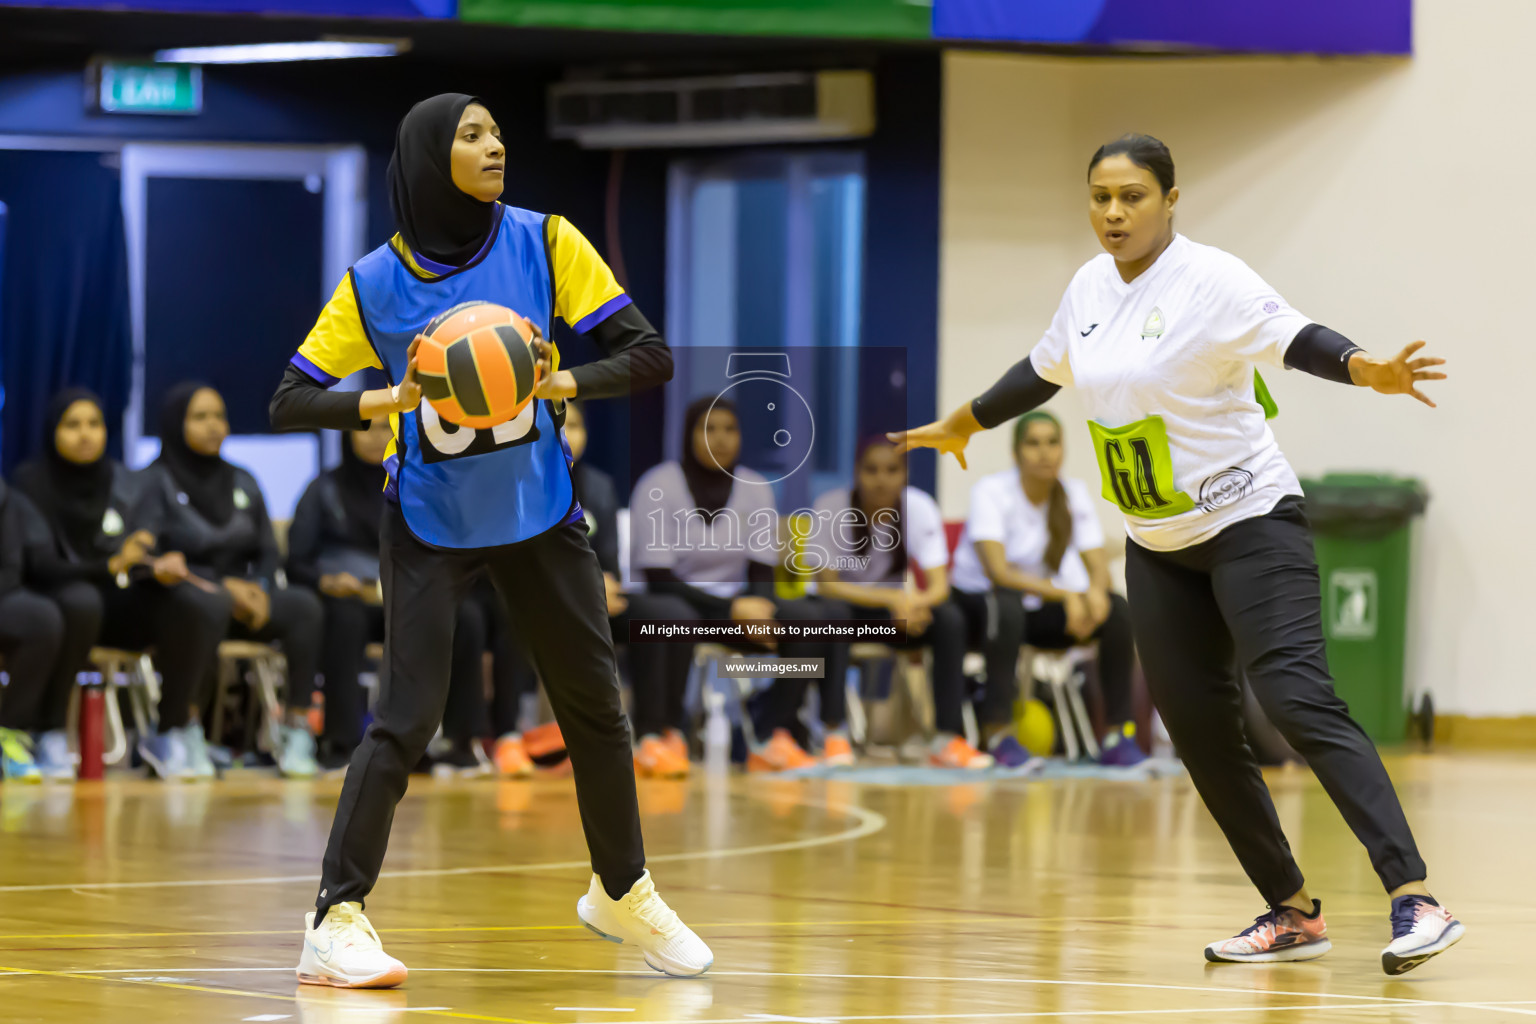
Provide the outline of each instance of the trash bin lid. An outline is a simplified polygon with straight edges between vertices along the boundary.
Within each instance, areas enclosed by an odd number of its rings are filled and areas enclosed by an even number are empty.
[[[1367,538],[1383,536],[1405,526],[1413,516],[1422,514],[1427,507],[1428,495],[1423,483],[1417,479],[1381,474],[1340,472],[1301,481],[1305,497],[1308,517],[1316,531]]]

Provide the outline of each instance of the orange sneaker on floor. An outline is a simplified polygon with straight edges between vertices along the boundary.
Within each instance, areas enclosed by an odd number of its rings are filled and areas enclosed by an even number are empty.
[[[852,746],[847,736],[839,732],[835,732],[827,735],[824,741],[822,761],[827,765],[834,767],[847,767],[856,764],[856,759]]]
[[[662,740],[675,757],[686,764],[690,761],[689,747],[686,738],[682,732],[675,728],[668,728],[662,736]]]
[[[994,763],[993,757],[978,750],[961,737],[955,736],[939,750],[930,754],[929,763],[935,767],[969,770],[981,770],[991,767]]]
[[[534,766],[525,749],[521,736],[517,734],[509,734],[497,739],[494,750],[494,761],[499,774],[504,777],[525,778],[532,776],[534,772]]]
[[[773,772],[800,769],[814,766],[816,761],[798,745],[787,729],[778,729],[762,748],[749,754],[748,761],[748,770],[754,772]]]
[[[647,735],[641,739],[634,753],[634,763],[637,776],[648,778],[685,778],[689,772],[689,763],[684,759],[679,759],[664,739],[655,735]]]

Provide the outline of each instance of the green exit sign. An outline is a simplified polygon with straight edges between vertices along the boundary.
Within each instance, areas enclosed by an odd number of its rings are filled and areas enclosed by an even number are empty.
[[[200,113],[202,106],[202,68],[198,66],[110,60],[101,60],[93,63],[89,77],[91,84],[89,99],[94,110],[106,113],[188,115]]]

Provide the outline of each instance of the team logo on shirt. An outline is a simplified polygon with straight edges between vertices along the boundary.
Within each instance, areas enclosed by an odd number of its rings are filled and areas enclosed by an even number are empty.
[[[114,537],[122,534],[125,528],[125,523],[120,513],[112,507],[105,509],[101,526],[101,531],[104,535]]]
[[[1154,307],[1144,323],[1140,334],[1143,339],[1159,337],[1164,333],[1165,327],[1164,317],[1160,308]]]
[[[233,493],[233,503],[235,508],[239,510],[245,510],[249,508],[251,503],[249,495],[241,488],[237,487]]]
[[[1202,511],[1211,512],[1240,500],[1252,491],[1254,476],[1252,472],[1238,467],[1230,467],[1211,476],[1202,483],[1199,494],[1200,507]]]

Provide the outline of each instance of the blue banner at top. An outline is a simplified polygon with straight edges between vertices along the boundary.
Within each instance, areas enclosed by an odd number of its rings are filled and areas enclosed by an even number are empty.
[[[457,0],[0,0],[0,5],[59,8],[134,10],[193,13],[252,13],[268,15],[347,16],[387,19],[418,18],[454,18],[457,14]]]
[[[1046,45],[1075,45],[1131,49],[1160,48],[1286,53],[1410,55],[1411,51],[1412,0],[934,0],[934,35],[940,39]]]

